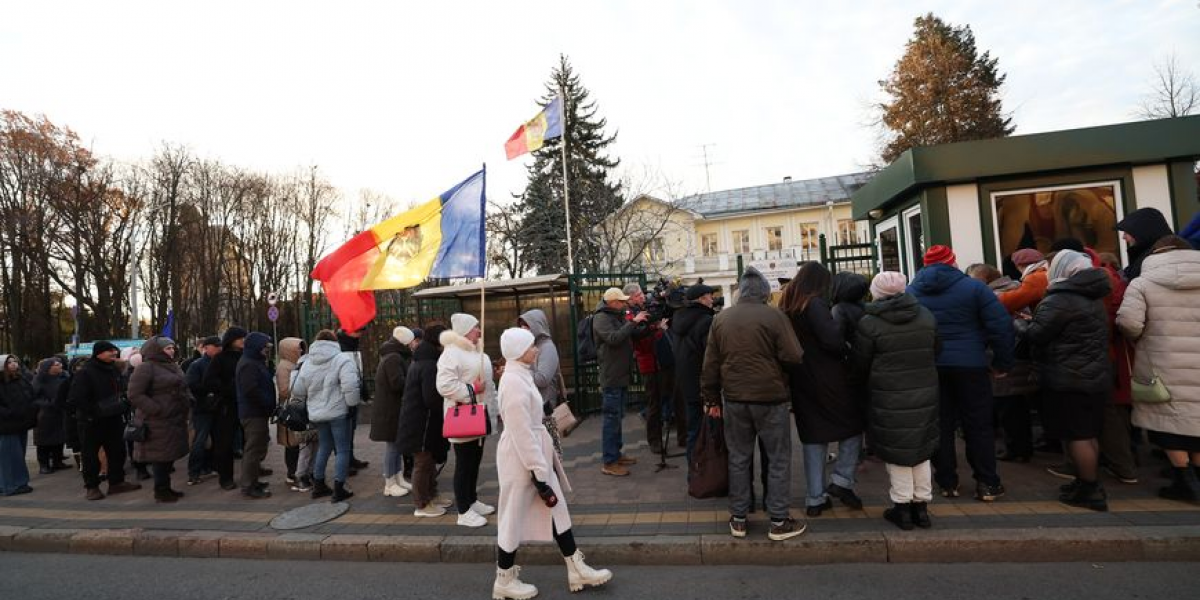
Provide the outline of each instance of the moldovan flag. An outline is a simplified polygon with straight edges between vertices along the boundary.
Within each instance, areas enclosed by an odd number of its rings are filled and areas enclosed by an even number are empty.
[[[319,281],[343,330],[358,331],[373,319],[376,313],[374,290],[412,288],[429,278],[483,277],[485,269],[485,192],[486,170],[481,170],[445,193],[419,206],[379,224],[357,235],[320,261],[310,276]]]
[[[506,155],[509,160],[541,148],[546,140],[562,136],[563,131],[562,122],[562,100],[560,96],[553,100],[536,116],[518,128],[505,144]]]

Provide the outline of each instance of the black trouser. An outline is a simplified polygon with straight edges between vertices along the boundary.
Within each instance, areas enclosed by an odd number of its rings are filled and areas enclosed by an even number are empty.
[[[560,534],[552,523],[552,535],[560,550],[563,557],[572,557],[577,552],[577,547],[571,528]],[[516,549],[512,552],[507,552],[497,546],[497,567],[501,569],[509,569],[515,566],[516,556]]]
[[[674,369],[668,369],[655,373],[645,374],[647,437],[647,441],[652,449],[656,449],[662,444],[663,434],[663,409],[664,403],[670,402],[674,412],[674,423],[679,440],[685,440],[687,435],[687,425],[682,394],[675,394],[674,375]]]
[[[268,417],[253,417],[240,420],[244,434],[244,443],[240,485],[245,491],[252,488],[259,483],[261,464],[267,454],[270,442],[268,422]]]
[[[86,489],[97,489],[100,484],[99,473],[100,467],[99,452],[102,448],[105,452],[108,466],[107,479],[110,485],[123,483],[125,478],[124,471],[124,464],[126,457],[125,443],[123,438],[124,424],[120,416],[115,417],[96,418],[90,421],[80,420],[80,436],[82,448],[83,476]]]
[[[55,445],[37,445],[37,457],[39,465],[43,467],[49,467],[52,465],[62,465],[62,456],[64,444],[59,444]]]
[[[295,447],[285,446],[284,453],[284,459],[288,477],[295,477],[299,459],[300,449],[299,447]]]
[[[218,474],[220,483],[234,483],[234,449],[236,433],[240,427],[235,406],[222,406],[214,416],[212,431],[212,459],[214,467]]]
[[[1000,480],[996,468],[993,420],[993,401],[990,377],[987,368],[972,368],[938,367],[940,398],[939,416],[940,440],[939,450],[933,458],[934,478],[940,487],[948,489],[958,487],[956,443],[956,429],[960,421],[966,440],[966,456],[976,481],[991,486],[1000,485]]]
[[[459,514],[465,514],[478,499],[477,492],[479,473],[484,451],[483,439],[473,441],[453,444],[455,455],[455,469],[453,482],[456,504]]]
[[[1033,442],[1031,406],[1029,396],[1024,394],[994,398],[999,410],[1001,425],[1004,431],[1006,453],[1015,457],[1031,457],[1033,453]]]
[[[151,470],[153,474],[154,482],[154,487],[156,491],[167,490],[171,489],[171,483],[170,478],[173,462],[155,462],[150,464]]]

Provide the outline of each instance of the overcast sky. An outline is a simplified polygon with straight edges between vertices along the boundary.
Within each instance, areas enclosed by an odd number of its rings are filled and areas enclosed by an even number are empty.
[[[953,24],[970,24],[980,49],[990,51],[1008,78],[1002,95],[1020,134],[1128,121],[1150,82],[1153,62],[1171,53],[1200,76],[1200,4],[1195,0],[945,2],[657,1],[459,2],[143,1],[4,1],[0,16],[0,107],[41,114],[75,129],[99,153],[130,160],[148,156],[161,140],[186,144],[199,154],[249,168],[280,172],[315,163],[348,196],[368,187],[406,202],[428,200],[488,163],[490,197],[500,199],[521,191],[525,182],[524,160],[505,161],[503,143],[521,122],[531,117],[559,52],[568,55],[619,139],[612,152],[633,173],[656,170],[686,193],[707,188],[701,146],[708,143],[713,190],[853,172],[872,161],[876,142],[870,106],[911,35],[913,18],[929,10]]]

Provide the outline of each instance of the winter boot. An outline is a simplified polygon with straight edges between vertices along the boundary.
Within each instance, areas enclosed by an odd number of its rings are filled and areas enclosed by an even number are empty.
[[[585,586],[596,587],[608,582],[612,577],[611,571],[604,569],[594,569],[585,563],[585,557],[581,551],[577,550],[572,556],[564,558],[568,571],[569,588],[572,593],[582,590]]]
[[[323,479],[313,479],[313,488],[311,494],[312,499],[316,499],[332,495],[333,491],[327,485]]]
[[[345,482],[335,481],[334,486],[334,490],[332,495],[331,502],[340,502],[349,499],[355,494],[345,487]]]
[[[914,502],[910,503],[911,511],[911,519],[914,525],[923,529],[929,529],[932,525],[930,517],[927,508],[929,503],[925,502]]]
[[[493,600],[528,600],[539,594],[537,588],[533,585],[522,582],[519,578],[520,566],[515,566],[508,569],[501,569],[497,568],[495,581],[493,587]]]
[[[178,501],[179,497],[174,494],[169,488],[156,487],[154,490],[154,498],[157,503],[174,503]]]
[[[896,503],[893,507],[885,510],[883,515],[886,520],[894,524],[902,530],[907,531],[911,531],[914,527],[912,514],[912,510],[909,503]]]
[[[1080,479],[1077,486],[1068,492],[1061,494],[1059,498],[1060,502],[1071,506],[1075,506],[1105,513],[1108,509],[1106,493],[1098,481],[1087,481]]]
[[[384,496],[391,497],[402,497],[410,493],[409,489],[402,486],[397,481],[402,477],[398,474],[388,477],[384,477]]]
[[[1173,467],[1172,472],[1172,484],[1160,489],[1158,495],[1163,498],[1167,499],[1193,503],[1200,502],[1200,483],[1194,470],[1190,466],[1186,467]]]

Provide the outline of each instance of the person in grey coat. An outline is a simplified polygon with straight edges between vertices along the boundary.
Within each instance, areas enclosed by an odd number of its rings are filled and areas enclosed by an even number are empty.
[[[594,314],[593,323],[600,374],[600,382],[602,397],[602,473],[611,476],[629,476],[628,466],[636,463],[636,459],[621,454],[623,445],[621,423],[631,381],[634,335],[646,332],[647,311],[630,316],[626,310],[629,297],[619,288],[609,288],[603,295],[603,306]]]

